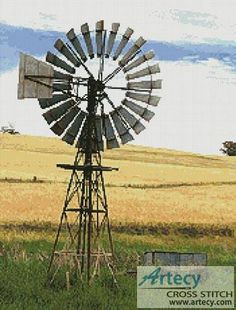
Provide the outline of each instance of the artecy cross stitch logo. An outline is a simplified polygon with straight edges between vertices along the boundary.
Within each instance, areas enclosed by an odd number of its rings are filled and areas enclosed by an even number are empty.
[[[161,289],[169,289],[173,288],[178,289],[196,289],[199,284],[201,280],[201,275],[197,273],[189,273],[191,272],[183,273],[173,273],[170,271],[166,272],[162,272],[162,268],[158,266],[155,270],[148,274],[144,276],[143,275],[142,281],[137,284],[141,288],[144,283],[149,283],[150,285],[148,289],[152,288]]]
[[[137,271],[137,308],[174,308],[189,309],[196,308],[215,309],[217,308],[234,309],[234,267],[230,266],[145,266],[138,266]]]

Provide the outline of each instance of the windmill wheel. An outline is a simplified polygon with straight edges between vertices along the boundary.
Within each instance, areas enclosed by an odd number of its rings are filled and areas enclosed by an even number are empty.
[[[89,79],[93,79],[96,93],[96,106],[94,120],[98,149],[104,150],[104,139],[108,149],[119,147],[120,142],[124,144],[134,139],[133,134],[138,134],[145,129],[143,122],[149,122],[154,115],[150,108],[157,106],[160,98],[152,93],[161,87],[161,80],[153,77],[160,72],[159,64],[149,64],[155,55],[153,51],[143,51],[143,45],[147,42],[140,36],[134,43],[131,39],[133,32],[132,28],[127,28],[123,35],[118,34],[120,23],[113,23],[110,30],[105,30],[103,21],[97,21],[95,31],[90,31],[88,23],[81,25],[81,34],[76,35],[73,28],[66,34],[67,40],[58,39],[54,45],[57,53],[47,52],[46,61],[54,66],[53,75],[53,93],[52,98],[44,99],[38,99],[41,108],[46,110],[43,116],[49,125],[51,130],[69,144],[84,148],[83,142],[86,131],[86,121],[88,114],[88,102],[87,89]]]

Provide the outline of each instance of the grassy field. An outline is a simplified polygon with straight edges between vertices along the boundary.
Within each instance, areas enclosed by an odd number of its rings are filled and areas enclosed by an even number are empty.
[[[48,309],[58,310],[71,309],[136,309],[136,279],[126,275],[127,269],[135,268],[138,259],[147,250],[179,251],[186,252],[207,252],[210,265],[236,265],[236,251],[234,234],[236,219],[236,157],[207,156],[164,149],[146,148],[139,146],[126,146],[116,150],[104,152],[104,165],[110,165],[121,169],[106,174],[107,191],[116,253],[117,275],[121,287],[118,291],[113,288],[108,277],[95,284],[89,290],[79,284],[72,287],[68,292],[65,288],[65,275],[61,274],[61,281],[53,287],[45,287],[46,270],[55,232],[63,202],[69,175],[66,171],[56,168],[56,163],[72,163],[75,150],[57,139],[25,136],[10,136],[6,134],[0,136],[0,277],[0,309],[6,310],[17,309],[21,310]]]
[[[62,272],[57,275],[57,283],[51,286],[46,285],[46,272],[48,265],[48,256],[52,245],[55,232],[46,227],[41,226],[30,230],[22,227],[14,226],[9,227],[2,227],[0,230],[0,273],[1,277],[0,286],[0,309],[7,310],[14,309],[34,310],[38,309],[43,310],[47,309],[54,310],[74,309],[103,310],[120,310],[136,309],[136,279],[125,272],[129,269],[134,269],[137,264],[137,259],[144,251],[155,249],[167,251],[196,252],[208,252],[209,265],[235,265],[235,258],[236,254],[235,245],[235,241],[232,237],[210,236],[204,236],[192,238],[186,235],[179,234],[179,235],[140,236],[123,233],[114,233],[113,236],[115,241],[117,273],[117,278],[119,285],[119,290],[113,287],[110,276],[93,283],[92,287],[88,288],[80,283],[74,283],[70,290],[66,290],[66,283],[65,274]]]

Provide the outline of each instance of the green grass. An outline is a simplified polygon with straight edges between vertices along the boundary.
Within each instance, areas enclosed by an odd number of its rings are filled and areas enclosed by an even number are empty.
[[[42,309],[46,310],[83,309],[89,309],[104,310],[115,309],[128,310],[136,309],[136,278],[126,274],[128,269],[133,269],[137,266],[139,257],[142,259],[143,252],[150,250],[190,252],[204,252],[208,253],[209,265],[236,265],[236,252],[235,241],[232,236],[198,236],[193,237],[181,234],[157,235],[139,235],[127,233],[121,233],[115,232],[113,235],[116,254],[117,276],[119,284],[119,289],[116,289],[112,284],[110,276],[105,275],[100,279],[95,281],[90,288],[75,281],[73,286],[67,291],[66,286],[65,273],[61,271],[57,276],[57,279],[51,287],[46,284],[46,272],[48,265],[48,260],[52,246],[55,234],[54,229],[48,225],[45,225],[45,230],[41,227],[27,228],[22,226],[1,227],[0,232],[0,310],[34,310]]]
[[[47,264],[40,262],[35,259],[23,262],[11,262],[5,265],[1,273],[1,279],[0,288],[1,298],[0,309],[25,309],[29,310],[40,309],[53,309],[57,310],[72,309],[126,309],[130,308],[135,309],[136,298],[135,297],[135,282],[131,279],[119,278],[121,288],[118,290],[112,286],[111,280],[98,282],[94,282],[91,288],[74,283],[74,285],[70,290],[66,290],[64,278],[61,272],[58,276],[60,281],[57,279],[56,285],[50,287],[45,284]],[[127,289],[129,293],[126,296]]]

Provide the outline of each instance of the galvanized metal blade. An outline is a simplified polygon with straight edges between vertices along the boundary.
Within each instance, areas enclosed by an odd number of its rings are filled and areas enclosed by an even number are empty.
[[[146,121],[149,121],[154,117],[155,113],[151,111],[146,108],[144,108],[133,102],[126,99],[125,98],[122,102],[122,104],[129,108],[132,111],[138,115],[143,119]]]
[[[87,58],[87,57],[82,47],[80,42],[75,33],[73,28],[66,34],[67,36],[67,37],[70,41],[75,49],[78,53],[80,57],[83,61],[84,62],[86,62]]]
[[[128,131],[120,137],[122,144],[125,144],[135,139],[133,137],[129,132],[130,131]]]
[[[110,114],[116,129],[121,140],[122,144],[124,144],[134,139],[131,134],[130,134],[128,129],[126,125],[125,127],[124,121],[121,118],[119,114],[118,114],[116,110],[110,112]]]
[[[90,58],[94,58],[94,55],[92,41],[91,39],[89,27],[87,23],[86,23],[81,26],[81,31],[83,35],[86,45],[88,53]]]
[[[124,107],[120,106],[116,108],[118,109],[117,110],[134,131],[137,135],[138,134],[145,129],[145,126],[132,114],[126,109]]]
[[[127,74],[126,77],[127,80],[130,80],[142,77],[153,74],[158,73],[160,73],[160,68],[158,64],[156,64],[152,66],[148,66],[147,68],[143,69],[131,74]]]
[[[117,140],[118,139],[113,139],[115,140],[106,140],[106,145],[107,149],[119,148],[120,146]]]
[[[112,110],[114,111],[110,112],[110,115],[112,119],[116,129],[119,135],[120,136],[121,136],[126,133],[127,129],[127,128],[124,124],[123,120],[120,117],[116,110]]]
[[[116,138],[114,130],[110,119],[109,115],[104,114],[102,117],[103,118],[104,134],[106,138],[107,146],[108,149],[117,148],[119,148],[119,144]]]
[[[160,97],[156,96],[154,96],[147,94],[143,94],[135,92],[128,92],[130,91],[126,92],[126,96],[132,99],[139,101],[144,102],[148,104],[153,106],[157,106],[160,100]]]
[[[119,62],[119,65],[122,67],[126,65],[129,61],[132,56],[146,43],[146,40],[142,38],[141,36],[127,52]]]
[[[50,52],[48,52],[46,57],[46,61],[56,66],[61,68],[69,73],[73,74],[75,73],[75,69],[68,64],[64,61],[52,53]]]
[[[74,106],[58,121],[50,128],[53,132],[59,136],[62,134],[72,121],[79,112],[81,110],[76,106]]]
[[[39,102],[40,107],[43,109],[50,107],[54,105],[59,102],[64,101],[65,101],[65,100],[70,98],[70,95],[68,94],[54,94],[52,98],[48,99],[40,99],[38,100]]]
[[[140,57],[129,64],[123,68],[123,72],[125,72],[125,73],[139,66],[145,62],[153,58],[155,55],[153,51],[150,51],[146,53]]]
[[[71,85],[68,81],[68,83],[53,83],[53,91],[67,91],[72,89]]]
[[[114,44],[115,40],[120,24],[121,23],[112,23],[112,28],[109,34],[109,35],[105,57],[108,58],[112,51]]]
[[[72,80],[73,78],[73,76],[69,74],[65,74],[59,71],[55,70],[53,70],[53,73],[54,79],[65,80]]]
[[[140,116],[142,115],[145,109],[146,108],[144,108],[133,102],[126,99],[124,99],[123,101],[122,99],[122,104],[124,105]]]
[[[130,28],[126,28],[128,29],[126,31],[122,37],[122,38],[114,54],[113,59],[114,60],[116,60],[118,58],[122,51],[124,49],[128,42],[130,38],[134,31]]]
[[[132,82],[128,82],[127,84],[127,88],[131,90],[134,89],[145,89],[149,90],[156,89],[161,89],[162,80],[157,80],[155,81],[148,81]]]
[[[57,50],[69,60],[74,66],[79,67],[81,64],[81,62],[77,59],[75,57],[69,49],[64,43],[61,39],[59,39],[55,42],[54,46]]]
[[[73,145],[74,141],[75,141],[76,137],[78,134],[82,124],[87,114],[87,113],[81,110],[79,114],[78,114],[69,128],[66,132],[64,136],[63,135],[62,140],[71,145]]]
[[[63,103],[59,106],[52,109],[44,113],[43,116],[47,122],[49,124],[53,123],[52,122],[57,120],[65,114],[75,103],[75,101],[71,99]]]
[[[99,57],[100,58],[102,54],[102,50],[104,50],[103,45],[102,47],[103,43],[103,36],[104,26],[104,22],[105,21],[101,20],[96,23],[96,39],[97,53],[97,57]]]

